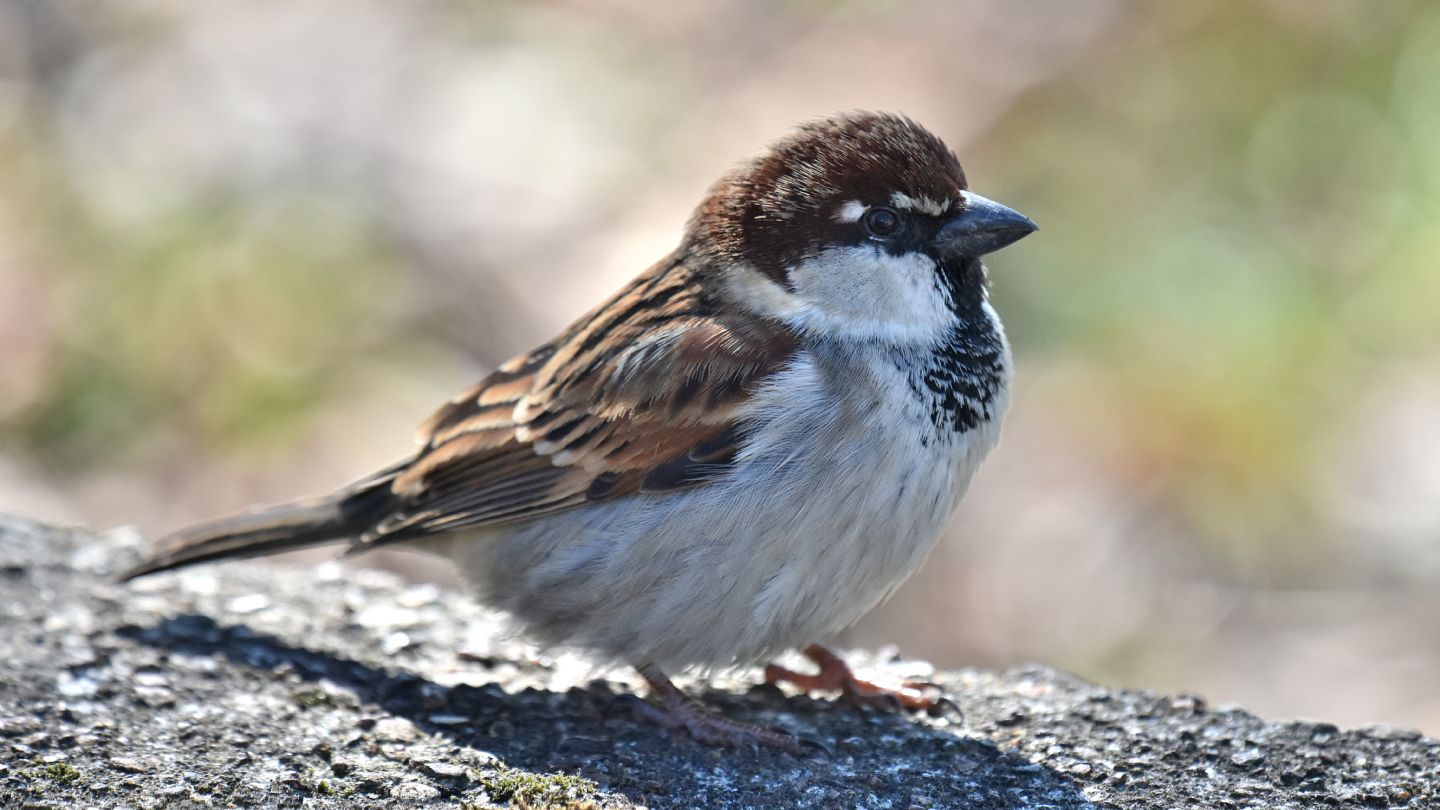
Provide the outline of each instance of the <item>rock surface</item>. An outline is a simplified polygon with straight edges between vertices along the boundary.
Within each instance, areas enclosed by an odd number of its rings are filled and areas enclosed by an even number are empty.
[[[1104,689],[1047,669],[1027,668],[1000,674],[967,670],[932,674],[963,714],[930,717],[871,710],[754,685],[754,676],[684,684],[731,717],[779,726],[822,742],[830,751],[807,756],[711,750],[638,721],[628,698],[640,685],[629,672],[590,672],[577,658],[547,656],[501,635],[499,621],[459,595],[404,585],[390,576],[325,565],[307,572],[243,563],[197,569],[119,586],[109,578],[138,556],[138,540],[123,531],[100,536],[0,517],[0,807],[445,807],[748,808],[752,807],[975,808],[1440,808],[1440,742],[1400,728],[1338,729],[1326,723],[1269,723],[1237,709],[1211,709],[1200,699]],[[861,659],[891,677],[930,673],[912,662]]]

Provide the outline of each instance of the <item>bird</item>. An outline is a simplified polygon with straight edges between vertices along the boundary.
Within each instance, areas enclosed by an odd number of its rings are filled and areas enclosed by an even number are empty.
[[[252,510],[173,532],[122,580],[218,559],[252,557],[328,543],[348,543],[352,552],[401,545],[452,560],[479,601],[506,614],[540,646],[582,650],[598,661],[635,666],[652,691],[643,713],[664,727],[711,745],[807,751],[806,741],[784,731],[725,718],[674,686],[669,674],[688,669],[705,675],[800,650],[820,667],[816,676],[768,666],[766,679],[811,689],[842,688],[859,695],[890,694],[909,707],[926,705],[914,689],[864,681],[819,641],[844,629],[885,599],[922,564],[998,436],[1011,397],[1012,354],[990,297],[983,258],[1038,229],[1029,217],[971,191],[959,160],[940,138],[905,115],[861,110],[808,120],[719,178],[693,211],[677,248],[551,340],[504,363],[423,421],[415,453],[330,495]]]

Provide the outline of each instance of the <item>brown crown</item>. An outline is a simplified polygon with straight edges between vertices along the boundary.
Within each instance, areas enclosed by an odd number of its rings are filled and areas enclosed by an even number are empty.
[[[968,185],[958,160],[939,138],[907,117],[859,110],[809,122],[771,145],[762,155],[730,172],[716,184],[695,212],[690,223],[690,248],[722,263],[746,262],[783,285],[787,267],[827,245],[853,239],[854,225],[836,221],[837,208],[854,199],[868,205],[886,205],[895,192],[940,201],[953,199]]]

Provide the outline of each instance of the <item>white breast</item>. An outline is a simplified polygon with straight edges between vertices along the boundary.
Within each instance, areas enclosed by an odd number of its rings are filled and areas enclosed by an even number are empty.
[[[787,519],[759,550],[770,573],[751,596],[750,617],[757,625],[776,628],[781,647],[808,643],[851,624],[889,595],[921,565],[982,460],[998,439],[998,417],[966,433],[941,432],[931,420],[929,404],[915,396],[904,371],[875,357],[859,356],[840,362],[814,362],[794,368],[792,395],[812,399],[803,405],[793,401],[767,430],[757,435],[752,451],[757,459],[786,458],[785,467],[748,471],[758,481],[784,480],[793,506]],[[826,420],[806,418],[830,402]]]
[[[997,440],[1008,389],[991,406],[994,417],[963,433],[936,427],[930,408],[910,383],[911,368],[897,366],[893,349],[831,347],[805,352],[759,391],[753,403],[757,425],[727,479],[682,492],[636,496],[559,513],[522,526],[459,537],[440,550],[455,560],[479,588],[481,599],[510,612],[541,643],[577,645],[607,658],[672,668],[747,663],[813,642],[852,623],[885,598],[922,563],[981,461]]]

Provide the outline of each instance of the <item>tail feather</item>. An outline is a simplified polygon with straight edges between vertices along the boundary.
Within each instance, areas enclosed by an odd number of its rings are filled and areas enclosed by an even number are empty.
[[[214,560],[255,557],[357,538],[387,514],[393,501],[389,485],[394,476],[394,467],[331,496],[269,507],[188,527],[163,538],[158,544],[156,553],[119,576],[121,582],[150,574]]]

